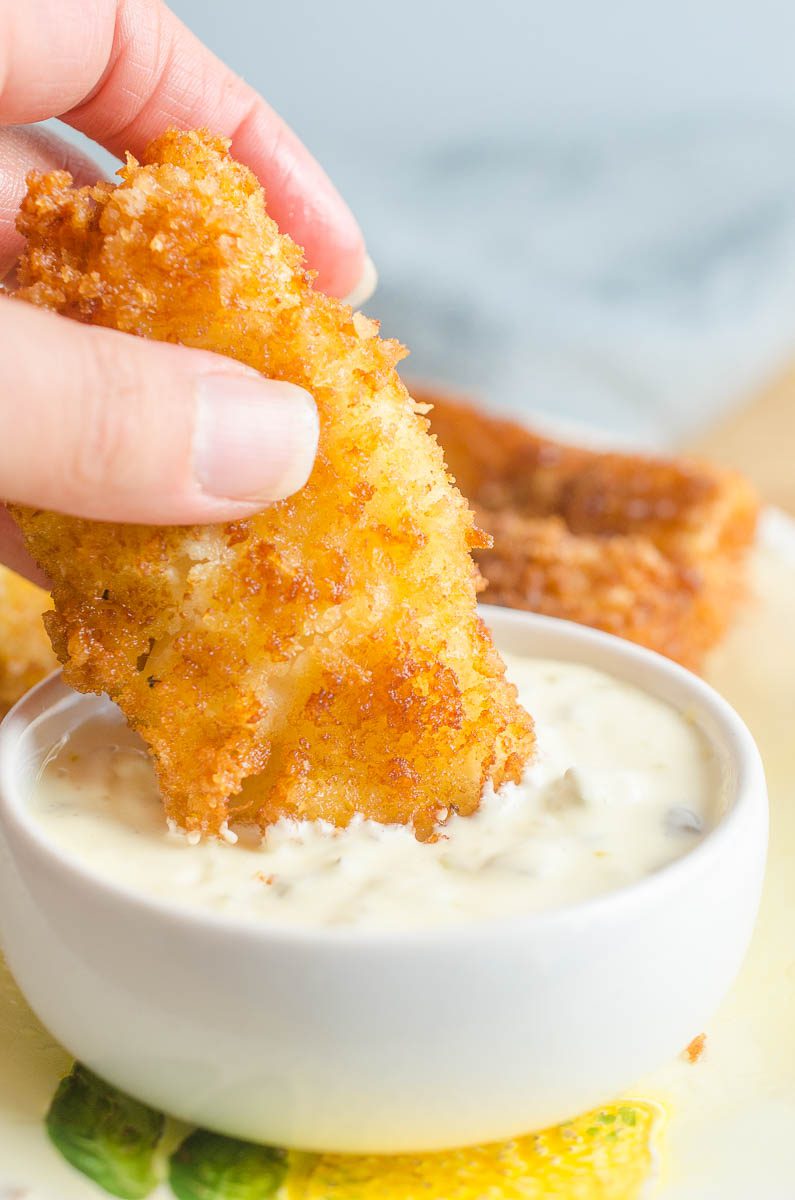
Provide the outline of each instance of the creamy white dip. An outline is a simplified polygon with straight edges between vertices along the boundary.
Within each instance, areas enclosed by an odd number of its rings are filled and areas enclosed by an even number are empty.
[[[449,818],[435,843],[419,843],[409,828],[358,820],[342,831],[323,823],[280,821],[265,836],[237,826],[226,841],[194,839],[166,826],[152,768],[141,743],[118,716],[91,718],[54,746],[42,769],[31,802],[37,821],[65,853],[100,875],[150,895],[251,920],[287,924],[397,928],[431,926],[548,909],[591,898],[643,878],[691,850],[722,815],[722,789],[719,767],[709,743],[688,717],[638,689],[597,670],[577,664],[506,656],[508,672],[536,723],[538,749],[520,784],[488,792],[475,816]]]

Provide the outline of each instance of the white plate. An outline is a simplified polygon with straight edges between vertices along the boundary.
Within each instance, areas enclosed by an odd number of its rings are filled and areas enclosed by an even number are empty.
[[[791,623],[795,593],[795,522],[771,512],[762,524],[752,570],[754,597],[708,666],[707,677],[744,716],[762,749],[770,790],[772,830],[769,869],[762,911],[750,954],[738,984],[707,1033],[706,1052],[694,1066],[682,1058],[633,1090],[634,1096],[660,1102],[668,1113],[661,1153],[661,1195],[667,1200],[791,1200],[795,1190],[795,943],[792,935],[795,907],[795,755],[791,746],[795,724],[795,637]],[[89,1200],[106,1194],[67,1166],[47,1140],[42,1119],[58,1081],[69,1067],[69,1059],[32,1017],[0,962],[0,1200]],[[171,1194],[163,1188],[152,1194],[152,1200],[163,1200]]]

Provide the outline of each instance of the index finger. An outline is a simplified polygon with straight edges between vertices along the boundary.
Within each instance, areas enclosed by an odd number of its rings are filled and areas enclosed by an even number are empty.
[[[249,86],[215,56],[158,0],[25,0],[0,0],[0,124],[23,123],[58,116],[120,157],[127,150],[140,157],[149,141],[170,125],[187,128],[204,126],[231,139],[233,154],[253,170],[265,187],[269,211],[281,228],[306,250],[308,264],[318,272],[319,287],[341,297],[355,288],[365,267],[365,248],[359,225],[323,170],[277,113]]]

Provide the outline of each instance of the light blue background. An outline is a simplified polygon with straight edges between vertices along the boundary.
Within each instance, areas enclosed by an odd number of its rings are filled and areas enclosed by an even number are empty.
[[[593,423],[640,442],[675,441],[745,394],[795,350],[795,5],[707,0],[658,2],[405,0],[393,3],[249,0],[176,0],[171,7],[281,111],[326,166],[359,216],[382,280],[368,310],[413,349],[405,373],[466,387],[505,409]]]

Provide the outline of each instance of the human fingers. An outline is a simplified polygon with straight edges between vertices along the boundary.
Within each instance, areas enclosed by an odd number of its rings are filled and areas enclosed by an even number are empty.
[[[90,327],[4,297],[0,302],[0,359],[3,363],[3,384],[0,393],[0,494],[4,499],[100,520],[166,524],[206,523],[244,517],[298,490],[307,480],[313,464],[318,434],[317,411],[310,395],[294,385],[267,380],[253,370],[221,356]]]
[[[149,141],[170,125],[186,128],[205,126],[232,139],[233,154],[253,170],[265,187],[270,212],[281,228],[306,250],[308,265],[317,271],[320,288],[341,297],[355,291],[367,266],[363,238],[357,222],[324,171],[278,114],[248,85],[216,57],[158,0],[25,0],[0,0],[0,123],[24,123],[57,115],[119,156],[127,149],[139,157]]]
[[[4,505],[0,504],[0,563],[38,585],[49,589],[49,581],[25,548],[23,536],[18,526]]]

